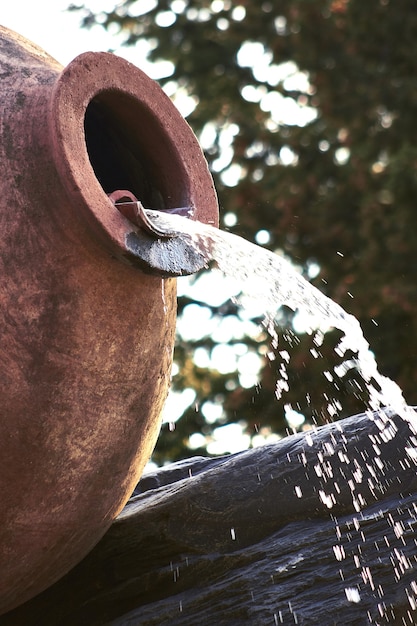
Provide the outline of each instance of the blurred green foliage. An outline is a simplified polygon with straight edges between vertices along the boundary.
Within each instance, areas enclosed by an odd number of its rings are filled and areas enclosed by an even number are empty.
[[[162,0],[158,2],[124,0],[107,13],[94,13],[85,7],[80,9],[86,27],[98,23],[123,37],[128,47],[145,38],[150,44],[150,60],[171,62],[169,73],[158,82],[169,92],[188,95],[194,104],[187,120],[201,141],[214,176],[225,227],[255,243],[261,230],[269,234],[268,248],[283,251],[315,285],[359,319],[383,374],[392,377],[403,389],[409,404],[416,403],[417,371],[414,360],[417,350],[417,291],[415,284],[417,240],[417,156],[416,133],[417,105],[417,10],[412,0]],[[197,453],[206,453],[205,445],[189,450],[189,437],[201,432],[209,441],[218,425],[239,421],[251,437],[260,432],[285,433],[288,427],[283,406],[288,404],[305,415],[308,423],[318,423],[364,410],[360,382],[344,379],[340,383],[340,408],[334,416],[328,413],[328,397],[336,393],[322,372],[338,362],[333,350],[337,338],[329,332],[316,359],[311,335],[294,333],[289,325],[280,331],[278,347],[272,346],[265,331],[235,340],[260,356],[263,361],[258,383],[248,389],[240,384],[238,372],[222,374],[211,367],[198,367],[193,359],[197,347],[211,353],[216,343],[208,334],[189,341],[178,335],[173,390],[195,389],[195,399],[172,430],[164,425],[154,458],[159,463]],[[274,393],[283,351],[289,349],[292,355],[286,367],[291,390],[278,401]],[[235,316],[237,324],[240,314],[231,301],[210,309],[213,317]],[[207,420],[203,410],[206,403],[221,405],[224,409],[216,419]],[[179,298],[179,317],[190,304],[189,296]]]

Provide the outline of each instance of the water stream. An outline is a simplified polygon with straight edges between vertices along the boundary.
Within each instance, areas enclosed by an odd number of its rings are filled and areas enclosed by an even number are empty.
[[[253,299],[265,314],[264,325],[273,343],[278,341],[276,317],[282,304],[306,315],[316,345],[320,346],[326,331],[335,328],[344,333],[335,349],[343,362],[325,374],[341,379],[353,368],[360,374],[369,395],[366,408],[367,415],[375,424],[377,434],[369,434],[371,453],[354,447],[355,455],[348,455],[344,445],[338,449],[329,440],[323,448],[314,439],[314,430],[303,434],[306,447],[316,451],[312,476],[318,476],[317,496],[323,506],[334,511],[342,489],[334,478],[339,468],[350,495],[355,513],[351,521],[339,521],[335,514],[331,515],[335,525],[335,541],[329,548],[336,561],[340,579],[341,593],[347,603],[359,604],[365,596],[377,598],[377,605],[365,615],[367,624],[391,623],[393,614],[385,598],[385,591],[379,583],[382,556],[391,563],[397,592],[404,593],[409,604],[406,624],[416,623],[413,618],[417,611],[417,582],[412,578],[416,559],[405,556],[406,549],[412,556],[415,551],[414,533],[410,530],[417,521],[416,505],[406,508],[396,507],[401,519],[395,521],[388,507],[386,533],[369,544],[376,546],[376,555],[371,567],[369,558],[364,557],[362,546],[367,538],[369,518],[364,510],[372,501],[363,493],[383,491],[387,485],[394,484],[397,477],[390,460],[384,457],[384,444],[389,447],[399,432],[394,419],[395,414],[405,421],[410,433],[407,443],[398,445],[398,468],[411,468],[411,476],[417,463],[417,415],[413,408],[408,407],[401,391],[395,382],[379,373],[376,362],[357,319],[313,286],[284,258],[229,233],[179,216],[152,212],[149,216],[160,228],[175,232],[189,243],[190,248],[204,255],[208,267],[214,262],[223,273],[238,281],[242,297]],[[292,602],[280,604],[274,614],[275,623],[298,623]],[[355,565],[355,574],[346,580],[343,565],[353,558]],[[285,371],[284,381],[277,381],[276,396],[280,397],[281,389],[285,389]],[[295,486],[295,498],[303,497],[301,486]],[[352,537],[357,533],[357,548],[353,548]],[[344,434],[342,424],[339,432],[343,440]],[[377,515],[385,516],[382,507]],[[274,576],[279,576],[275,567]]]
[[[190,247],[204,256],[208,265],[213,262],[224,274],[237,280],[241,286],[241,296],[255,301],[265,313],[264,325],[273,340],[276,340],[275,321],[277,312],[283,304],[294,311],[301,311],[309,321],[310,332],[317,331],[314,336],[314,342],[318,347],[323,339],[323,333],[320,329],[336,328],[344,334],[334,350],[342,358],[350,351],[355,354],[355,358],[347,358],[339,365],[335,367],[333,373],[327,372],[327,376],[342,378],[352,367],[358,371],[367,389],[369,396],[367,409],[377,411],[383,407],[389,407],[409,422],[417,435],[417,416],[414,410],[407,406],[401,390],[395,382],[381,374],[357,319],[311,284],[283,257],[249,242],[240,237],[205,224],[175,215],[152,211],[147,211],[149,218],[162,230],[178,233],[181,238],[188,240]],[[277,397],[280,393],[280,384],[277,380]]]

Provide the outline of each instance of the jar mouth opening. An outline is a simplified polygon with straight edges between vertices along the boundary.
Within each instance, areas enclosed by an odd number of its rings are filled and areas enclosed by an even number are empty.
[[[50,103],[49,126],[54,162],[62,184],[66,190],[74,217],[83,219],[93,236],[112,247],[113,253],[124,259],[132,256],[131,246],[126,245],[127,236],[136,228],[117,209],[107,195],[119,189],[127,189],[147,208],[161,210],[187,206],[191,208],[190,218],[218,226],[218,206],[212,178],[202,151],[190,127],[158,84],[129,62],[112,54],[89,52],[76,57],[59,75],[54,87]]]
[[[161,210],[184,206],[190,203],[190,191],[183,165],[159,121],[141,102],[122,92],[108,90],[100,93],[91,100],[86,109],[84,119],[84,130],[86,147],[89,160],[95,176],[107,196],[120,188],[128,190],[147,208]]]

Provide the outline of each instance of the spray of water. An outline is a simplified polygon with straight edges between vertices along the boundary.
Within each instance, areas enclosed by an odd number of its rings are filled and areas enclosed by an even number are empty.
[[[347,359],[340,365],[334,368],[334,373],[340,378],[353,368],[358,371],[366,386],[369,394],[368,407],[371,411],[377,411],[383,407],[390,407],[410,423],[417,434],[417,415],[406,403],[401,390],[395,382],[380,374],[374,357],[364,336],[358,320],[308,282],[285,258],[251,243],[233,234],[219,230],[211,226],[177,216],[149,210],[148,215],[160,229],[175,233],[188,240],[190,247],[197,251],[205,257],[208,265],[213,261],[225,275],[232,277],[241,284],[242,295],[247,299],[253,299],[265,313],[265,327],[273,339],[277,336],[274,330],[274,322],[277,311],[283,304],[295,311],[302,311],[309,322],[310,330],[336,328],[344,334],[335,349],[336,353],[343,358],[349,350],[356,354],[355,358]],[[315,337],[315,345],[320,345],[322,333],[318,332]]]
[[[378,583],[378,569],[373,572],[363,557],[360,546],[367,540],[362,525],[368,520],[361,512],[367,505],[360,488],[366,474],[371,494],[377,485],[391,480],[389,467],[384,463],[381,448],[396,436],[397,428],[391,417],[394,413],[406,421],[411,432],[409,443],[405,448],[402,463],[410,467],[417,464],[417,416],[414,410],[406,404],[400,389],[393,381],[379,373],[375,359],[363,334],[359,322],[351,315],[305,280],[285,258],[254,245],[238,237],[203,224],[175,216],[152,212],[149,217],[158,222],[158,227],[176,232],[187,240],[192,249],[202,254],[209,266],[213,261],[224,274],[232,277],[239,282],[242,296],[254,300],[265,313],[264,325],[276,348],[278,339],[275,321],[277,311],[283,304],[295,311],[301,311],[308,320],[317,347],[323,339],[323,333],[333,327],[344,333],[335,350],[344,361],[334,368],[334,375],[340,378],[354,367],[360,374],[368,391],[368,415],[377,425],[378,435],[369,434],[375,458],[364,455],[358,449],[358,458],[349,459],[341,448],[337,451],[329,441],[324,448],[317,450],[317,462],[314,466],[314,471],[322,482],[317,495],[323,506],[331,510],[335,506],[340,490],[334,479],[333,458],[344,466],[343,474],[350,489],[353,507],[357,515],[352,519],[353,528],[348,524],[345,539],[343,527],[334,516],[336,542],[332,549],[339,571],[347,603],[361,604],[363,590],[368,587],[373,595],[378,594],[377,620],[368,612],[368,623],[380,623],[381,617],[390,622],[390,612],[384,601],[384,591]],[[382,540],[390,552],[396,583],[400,583],[412,565],[399,547],[389,548],[400,540],[406,545],[405,528],[389,514],[387,518],[387,531]],[[343,570],[340,566],[347,557],[344,545],[352,546],[352,532],[358,533],[358,548],[351,556],[360,575],[357,584],[345,583]],[[414,581],[404,588],[410,605],[410,624],[415,623],[411,614],[417,611],[417,585]],[[282,623],[292,617],[297,624],[296,614],[290,602],[287,607],[273,614],[275,623]],[[285,372],[282,381],[277,381],[277,398],[286,387]],[[304,434],[306,446],[313,446],[313,431]],[[295,486],[295,495],[299,498],[303,496],[301,487]],[[347,357],[348,350],[355,354],[354,358]],[[415,511],[410,511],[410,519],[415,519]],[[340,427],[341,437],[344,430]]]

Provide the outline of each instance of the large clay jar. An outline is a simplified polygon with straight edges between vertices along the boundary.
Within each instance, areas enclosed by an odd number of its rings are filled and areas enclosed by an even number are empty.
[[[107,53],[87,53],[77,58],[65,69],[34,45],[12,32],[0,29],[0,294],[1,316],[0,408],[0,612],[5,612],[49,586],[79,561],[103,535],[128,498],[154,446],[160,426],[160,414],[169,383],[175,324],[175,279],[158,277],[158,249],[166,259],[176,255],[174,274],[182,274],[175,241],[150,240],[122,214],[106,195],[117,189],[128,189],[146,205],[160,209],[186,205],[193,208],[195,219],[217,223],[216,197],[203,155],[191,130],[158,86],[130,63]],[[155,261],[150,269],[141,257],[141,241]]]

